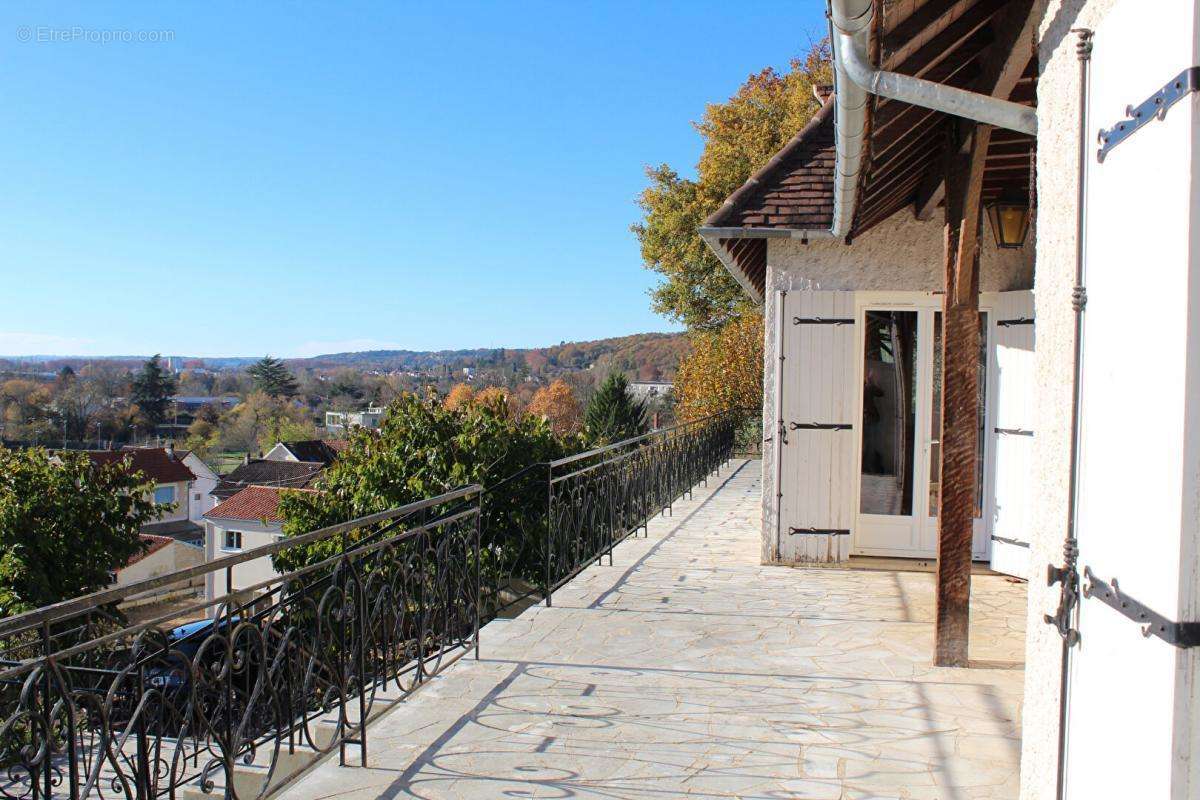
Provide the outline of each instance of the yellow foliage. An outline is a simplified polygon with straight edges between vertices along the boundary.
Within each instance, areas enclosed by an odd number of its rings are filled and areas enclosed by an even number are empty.
[[[470,406],[475,401],[476,395],[475,390],[471,386],[461,383],[454,386],[446,397],[443,403],[443,407],[449,411],[453,411]]]
[[[474,399],[474,405],[481,406],[497,406],[505,412],[505,416],[511,417],[511,410],[508,392],[502,388],[493,386],[489,386],[476,393]]]
[[[681,422],[696,419],[725,410],[737,408],[759,408],[762,402],[763,348],[763,322],[761,314],[752,312],[734,318],[714,333],[699,331],[691,334],[693,351],[680,362],[675,381],[675,393],[677,400],[677,414]]]
[[[534,395],[527,408],[527,414],[545,417],[549,422],[555,434],[562,436],[572,434],[579,430],[582,418],[582,410],[571,386],[561,379],[557,379],[549,385],[538,390]]]

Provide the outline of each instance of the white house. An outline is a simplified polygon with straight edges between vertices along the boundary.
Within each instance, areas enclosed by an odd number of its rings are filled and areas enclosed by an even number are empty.
[[[340,412],[326,411],[325,426],[328,431],[342,431],[352,427],[360,427],[373,430],[379,428],[386,410],[385,408],[370,405],[367,409],[353,412]]]
[[[216,500],[212,493],[221,478],[200,458],[193,451],[175,451],[182,461],[195,476],[189,488],[189,519],[199,525],[203,525],[203,515],[215,505]]]
[[[206,514],[205,559],[209,561],[276,542],[283,538],[282,519],[278,512],[280,489],[275,487],[249,486],[221,502]],[[206,575],[206,599],[213,600],[223,597],[231,591],[240,591],[269,579],[277,573],[269,557],[263,557],[233,566],[228,580],[224,572]],[[214,605],[208,611],[216,611]]]
[[[128,462],[130,469],[141,473],[155,484],[151,494],[154,502],[170,508],[153,521],[143,526],[143,533],[161,534],[190,541],[198,541],[203,535],[199,525],[193,521],[192,506],[193,486],[198,478],[185,461],[185,453],[177,452],[171,446],[159,447],[131,448],[113,451],[86,451],[93,464],[102,465]],[[200,504],[204,503],[204,493],[201,492]],[[212,472],[205,467],[207,475]]]
[[[938,602],[934,656],[941,666],[968,666],[971,559],[1029,580],[1021,798],[1200,797],[1200,388],[1200,138],[1197,134],[1200,11],[1192,0],[915,1],[829,0],[836,83],[815,118],[708,219],[700,233],[765,315],[762,559],[765,563],[832,562],[852,567],[860,556],[936,559]]]
[[[648,401],[661,400],[669,397],[673,390],[673,383],[669,381],[629,381],[628,386],[628,392],[635,400]]]

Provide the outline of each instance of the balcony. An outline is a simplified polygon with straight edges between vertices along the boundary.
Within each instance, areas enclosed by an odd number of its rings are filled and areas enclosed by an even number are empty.
[[[0,796],[16,800],[56,797],[193,800],[436,797],[813,797],[1016,798],[1025,587],[999,575],[978,575],[973,594],[971,671],[932,668],[933,575],[891,562],[797,569],[759,565],[760,462],[731,457],[742,429],[739,414],[725,414],[525,470],[490,488],[473,486],[156,578],[0,621]],[[128,624],[105,615],[109,604],[203,574],[229,581],[238,563],[299,552],[312,544],[319,554],[267,580],[194,605],[197,622],[171,629],[164,619]]]
[[[494,620],[481,631],[480,660],[462,659],[372,725],[368,768],[340,766],[328,759],[282,792],[286,800],[526,797],[664,798],[680,796],[766,798],[1017,798],[1025,587],[998,575],[978,575],[972,596],[972,670],[941,669],[930,666],[934,587],[932,574],[888,569],[781,568],[759,565],[760,462],[733,461],[716,477],[649,523],[646,537],[629,538],[615,548],[612,561],[589,567],[554,593],[552,606],[537,605],[513,619]]]

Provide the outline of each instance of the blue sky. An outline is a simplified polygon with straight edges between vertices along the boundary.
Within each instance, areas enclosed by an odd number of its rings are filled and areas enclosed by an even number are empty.
[[[0,126],[0,287],[0,354],[301,355],[389,347],[424,349],[539,345],[672,328],[648,308],[653,275],[642,268],[632,225],[645,164],[664,162],[691,172],[701,144],[691,125],[707,103],[727,98],[748,74],[766,65],[782,66],[824,33],[823,0],[732,5],[727,2],[490,4],[290,3],[8,3],[0,11],[4,124]],[[161,41],[103,41],[120,34]]]

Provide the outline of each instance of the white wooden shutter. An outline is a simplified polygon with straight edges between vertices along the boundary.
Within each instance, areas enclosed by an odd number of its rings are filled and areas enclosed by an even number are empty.
[[[1200,348],[1200,254],[1196,246],[1200,208],[1196,94],[1186,94],[1159,118],[1154,98],[1157,92],[1197,61],[1196,6],[1191,0],[1162,0],[1152,3],[1118,1],[1096,28],[1092,56],[1089,140],[1096,149],[1096,129],[1112,129],[1126,119],[1126,108],[1145,105],[1132,132],[1098,162],[1094,149],[1088,154],[1083,365],[1079,470],[1078,566],[1088,593],[1078,604],[1079,644],[1073,651],[1070,685],[1066,798],[1073,800],[1096,798],[1200,798],[1200,648],[1177,649],[1130,615],[1140,605],[1171,621],[1190,622],[1200,618],[1197,498],[1200,481],[1200,386],[1196,373]],[[1090,577],[1120,589],[1117,600]],[[1070,352],[1062,352],[1062,369],[1070,370]]]
[[[1036,395],[1034,352],[1035,335],[1033,294],[1027,290],[1000,294],[993,310],[996,366],[996,407],[991,435],[995,454],[995,499],[991,538],[991,567],[998,571],[1026,579],[1030,578],[1030,538],[1033,468],[1033,424]]]
[[[783,425],[779,559],[785,563],[838,561],[848,557],[853,518],[854,462],[853,458],[856,362],[854,356],[856,338],[854,292],[817,291],[788,292],[783,327],[784,360],[780,387],[783,393],[780,405]]]

